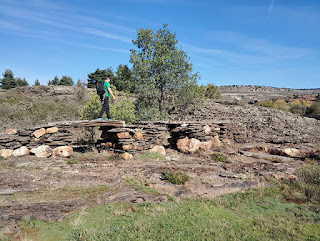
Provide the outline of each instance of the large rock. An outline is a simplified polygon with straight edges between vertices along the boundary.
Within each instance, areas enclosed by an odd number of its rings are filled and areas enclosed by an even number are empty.
[[[182,139],[179,139],[177,142],[177,146],[178,150],[179,150],[184,153],[188,153],[190,140],[188,139],[190,138],[186,137]]]
[[[0,156],[4,158],[7,158],[12,156],[13,150],[9,149],[4,149],[0,150]]]
[[[202,152],[206,152],[210,151],[210,150],[212,146],[212,145],[211,141],[207,141],[205,142],[201,142],[200,145],[200,151]]]
[[[53,151],[52,156],[55,157],[68,157],[72,156],[73,152],[73,148],[69,146],[62,146],[55,148]]]
[[[12,155],[17,157],[21,156],[25,156],[30,154],[30,150],[25,146],[23,146],[13,151]]]
[[[129,153],[126,152],[122,154],[121,153],[120,157],[125,160],[133,159],[133,155]]]
[[[5,132],[5,134],[14,135],[12,134],[17,134],[17,130],[15,129],[10,128],[11,129],[7,129]]]
[[[139,141],[143,139],[143,134],[140,132],[136,132],[134,135],[134,139]]]
[[[192,138],[191,137],[189,145],[189,149],[188,152],[192,154],[199,150],[200,146],[200,142],[201,143],[198,139]]]
[[[287,148],[280,150],[286,155],[290,157],[298,157],[300,155],[300,151],[298,149],[292,148]]]
[[[164,147],[159,145],[155,146],[150,150],[150,152],[162,154],[160,155],[166,155],[166,152]]]
[[[45,134],[46,134],[46,130],[43,128],[39,129],[38,128],[35,132],[34,130],[33,136],[34,134],[35,138],[38,138]]]
[[[36,148],[31,149],[31,151],[29,151],[37,156],[35,157],[39,157],[46,158],[51,156],[53,151],[48,145],[42,145]]]
[[[219,140],[219,136],[216,136],[214,137],[210,140],[212,145],[212,148],[219,148],[223,146],[223,143]]]
[[[57,133],[59,129],[56,127],[52,127],[47,129],[46,129],[45,133],[48,134]]]
[[[203,128],[205,134],[208,135],[211,133],[211,128],[207,125],[206,124]]]
[[[124,145],[123,144],[122,149],[126,151],[126,150],[130,150],[134,148],[134,146],[130,144],[126,145]]]

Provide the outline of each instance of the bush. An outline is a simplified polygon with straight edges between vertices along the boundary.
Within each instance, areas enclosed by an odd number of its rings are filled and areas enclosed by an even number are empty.
[[[314,102],[310,107],[307,112],[308,115],[315,118],[320,119],[320,102]]]
[[[296,170],[295,174],[297,175],[298,179],[298,184],[299,186],[302,190],[306,197],[308,201],[313,201],[320,202],[320,165],[314,165],[310,166],[306,166]]]
[[[273,101],[271,100],[267,100],[265,101],[261,101],[256,104],[260,106],[262,107],[271,108],[272,108],[273,104]]]
[[[294,105],[290,107],[290,112],[291,112],[297,115],[301,115],[302,116],[306,114],[307,108],[306,106],[300,105]]]
[[[221,93],[218,89],[218,87],[217,87],[212,84],[208,84],[206,87],[205,93],[205,97],[212,99],[217,99],[221,98]]]
[[[187,173],[181,171],[175,172],[171,172],[168,170],[166,170],[163,174],[162,172],[162,177],[161,175],[162,180],[167,180],[173,184],[178,184],[178,185],[186,183],[189,179],[189,177]]]
[[[223,162],[231,162],[229,159],[222,154],[220,153],[212,153],[211,156],[212,159],[216,161]]]
[[[110,114],[112,118],[118,120],[122,120],[130,123],[131,122],[135,120],[134,105],[129,98],[125,96],[125,97],[120,100],[114,103],[112,99],[111,99],[109,107],[110,107]],[[80,119],[84,120],[88,120],[97,119],[99,115],[102,105],[100,102],[99,97],[97,94],[90,94],[90,99],[80,111]],[[106,114],[104,112],[103,118],[106,118]],[[113,91],[115,95],[116,95],[116,91]]]

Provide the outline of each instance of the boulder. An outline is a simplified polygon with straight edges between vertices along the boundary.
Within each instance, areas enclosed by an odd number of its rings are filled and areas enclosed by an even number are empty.
[[[57,133],[59,129],[56,127],[52,127],[45,130],[46,135],[47,134]]]
[[[150,152],[157,153],[158,153],[162,155],[166,155],[166,152],[164,147],[159,145],[157,145],[153,147],[150,151]]]
[[[229,145],[231,144],[231,141],[228,139],[224,139],[223,138],[222,143]]]
[[[121,153],[120,157],[125,160],[133,159],[133,155],[129,153],[126,152],[122,154]]]
[[[128,133],[130,132],[119,132],[121,133],[117,133],[117,137],[120,139],[130,139],[132,136]]]
[[[211,148],[212,144],[211,141],[206,141],[208,142],[201,142],[199,147],[201,152],[208,152]]]
[[[9,149],[4,149],[0,150],[0,156],[4,158],[7,158],[12,156],[13,150]]]
[[[69,146],[62,146],[55,148],[53,151],[52,156],[55,157],[68,157],[72,156],[73,152],[73,148]]]
[[[46,134],[46,130],[43,128],[39,129],[38,128],[35,132],[34,130],[33,136],[34,134],[35,138],[38,138],[45,134]]]
[[[180,139],[177,141],[177,146],[178,150],[179,150],[184,153],[187,153],[189,149],[189,145],[190,141],[188,137],[184,137],[186,138]]]
[[[35,157],[39,157],[46,158],[51,156],[53,151],[48,145],[42,145],[36,148],[31,149],[31,151],[29,151],[37,156]]]
[[[15,129],[10,128],[11,129],[7,129],[5,132],[5,134],[14,135],[12,134],[17,134],[17,130]]]
[[[189,145],[189,149],[188,152],[192,154],[196,152],[198,149],[199,151],[200,146],[200,142],[201,143],[198,139],[192,138],[191,137]]]
[[[134,135],[134,139],[139,141],[143,139],[143,134],[140,132],[136,132]]]
[[[300,151],[298,149],[292,148],[287,148],[280,150],[286,155],[290,157],[298,157],[300,155]]]
[[[214,137],[210,140],[212,145],[212,148],[219,148],[223,146],[223,143],[219,140],[219,136],[216,136]]]
[[[12,155],[17,157],[21,156],[25,156],[30,154],[30,150],[25,146],[23,146],[13,151]]]

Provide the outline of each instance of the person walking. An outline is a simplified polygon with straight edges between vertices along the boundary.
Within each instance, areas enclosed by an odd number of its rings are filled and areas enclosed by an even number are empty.
[[[104,85],[103,85],[105,93],[103,94],[102,101],[102,107],[99,115],[97,120],[103,120],[102,118],[102,114],[103,115],[105,111],[106,112],[108,120],[112,120],[110,116],[109,105],[109,96],[110,94],[115,102],[116,99],[111,89],[110,82],[110,75],[107,75],[106,79],[105,80]]]

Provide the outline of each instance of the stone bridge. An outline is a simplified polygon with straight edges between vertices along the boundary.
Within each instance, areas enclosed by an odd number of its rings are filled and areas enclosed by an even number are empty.
[[[100,151],[111,151],[119,154],[128,153],[133,155],[138,152],[149,150],[158,145],[168,148],[177,148],[182,151],[188,153],[192,153],[200,149],[204,150],[214,146],[218,147],[224,143],[229,144],[237,140],[238,133],[231,130],[229,121],[215,121],[213,120],[200,122],[184,121],[157,121],[153,122],[147,121],[142,121],[131,124],[127,124],[122,121],[101,121],[93,120],[91,121],[79,121],[57,122],[31,128],[17,130],[11,129],[7,130],[5,134],[0,134],[0,150],[8,149],[13,151],[22,147],[30,149],[45,145],[54,148],[65,146],[72,147],[74,151],[84,151],[92,148]]]

